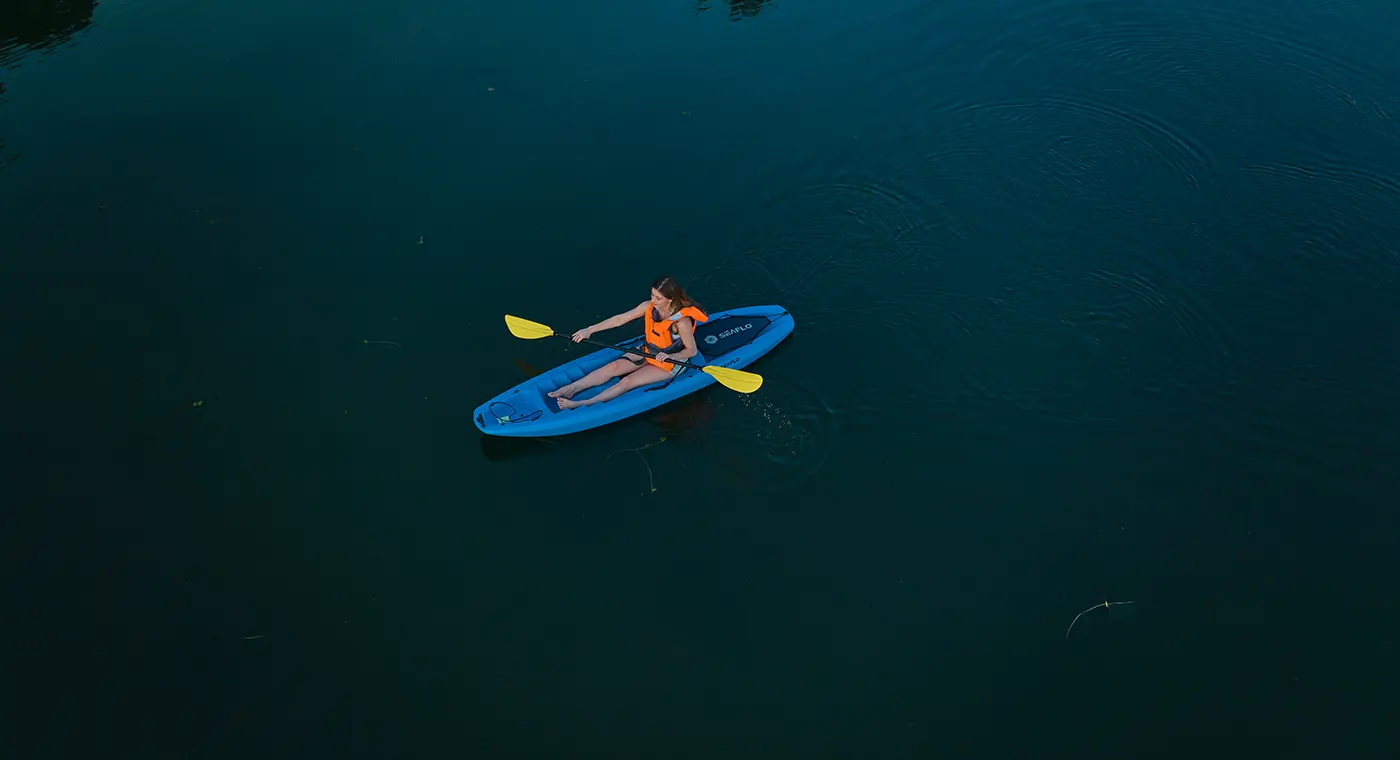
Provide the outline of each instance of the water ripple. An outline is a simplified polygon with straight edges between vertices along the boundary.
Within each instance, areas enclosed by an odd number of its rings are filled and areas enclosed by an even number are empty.
[[[912,14],[894,35],[904,44],[926,36],[918,54],[888,58],[854,84],[881,106],[853,125],[864,151],[834,140],[766,179],[807,172],[800,183],[759,182],[761,228],[714,277],[727,288],[747,294],[777,294],[805,316],[800,325],[833,352],[860,350],[872,363],[912,360],[916,375],[876,372],[880,404],[860,407],[876,389],[822,388],[838,408],[861,408],[858,427],[944,414],[1059,425],[1131,420],[1149,435],[1152,427],[1229,425],[1235,395],[1257,381],[1250,363],[1290,346],[1277,322],[1299,297],[1337,300],[1393,281],[1400,266],[1384,232],[1400,217],[1400,181],[1382,168],[1394,164],[1397,100],[1386,73],[1361,62],[1387,59],[1350,53],[1348,8],[1339,3],[1297,0],[1280,14],[1258,14],[1193,0],[1167,6],[1085,0],[992,4]],[[1304,285],[1320,274],[1334,277],[1332,296],[1309,296]],[[1278,115],[1298,109],[1315,117],[1281,132]],[[1379,48],[1385,31],[1355,31],[1357,44]],[[876,41],[848,48],[847,56],[878,58]],[[997,30],[982,37],[939,32],[953,27]],[[1277,437],[1300,445],[1306,435],[1292,428]],[[1241,429],[1242,446],[1257,435]]]
[[[706,434],[726,441],[721,445],[705,446],[702,454],[714,464],[713,471],[723,481],[743,492],[775,492],[788,490],[808,479],[822,468],[837,445],[838,429],[837,417],[825,399],[811,386],[794,377],[782,377],[782,397],[737,395],[721,397],[714,401],[717,411]]]
[[[1250,181],[1250,192],[1261,198],[1287,197],[1290,207],[1304,206],[1311,211],[1305,216],[1282,215],[1272,221],[1293,234],[1299,256],[1293,257],[1289,268],[1292,283],[1300,285],[1326,267],[1326,271],[1353,281],[1365,272],[1371,281],[1394,279],[1400,266],[1400,257],[1391,234],[1396,219],[1400,217],[1400,178],[1345,160],[1324,158],[1308,164],[1283,163],[1242,166],[1242,172]]]
[[[708,290],[721,292],[732,302],[779,302],[803,313],[801,329],[811,328],[836,315],[852,321],[880,310],[871,303],[889,283],[917,275],[935,264],[937,249],[929,243],[931,237],[958,239],[959,222],[931,198],[917,193],[896,178],[879,181],[847,179],[840,181],[815,182],[773,195],[760,205],[763,224],[754,229],[763,235],[743,240],[742,252],[724,260],[693,279]]]
[[[1255,61],[1261,58],[1259,43],[1264,43],[1264,56],[1273,48],[1304,64],[1306,69],[1328,76],[1359,79],[1382,89],[1388,88],[1383,75],[1360,65],[1341,52],[1351,50],[1356,36],[1354,21],[1336,7],[1313,0],[1289,3],[1275,13],[1261,14],[1254,7],[1232,3],[1186,2],[1148,6],[1104,0],[1060,0],[1040,3],[1018,3],[997,10],[1005,14],[1000,33],[980,41],[994,63],[1007,67],[1043,65],[1050,60],[1073,60],[1082,65],[1127,65],[1135,73],[1160,77],[1148,81],[1155,87],[1172,79],[1219,75],[1236,69],[1245,49]]]
[[[1023,101],[949,104],[944,111],[948,116],[969,114],[981,110],[999,113],[1006,123],[1020,125],[1027,131],[1067,139],[1064,124],[1044,124],[1046,114],[1062,113],[1082,117],[1107,127],[1141,145],[1173,169],[1189,186],[1200,187],[1202,177],[1212,172],[1214,163],[1205,147],[1176,128],[1145,111],[1128,109],[1068,94]],[[1090,168],[1081,162],[1078,168]]]

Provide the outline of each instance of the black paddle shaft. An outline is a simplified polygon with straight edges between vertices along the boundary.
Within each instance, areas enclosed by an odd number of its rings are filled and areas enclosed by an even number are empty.
[[[621,351],[625,353],[646,357],[648,355],[639,349],[632,349],[620,347],[616,345],[605,343],[587,338],[579,342],[582,342]],[[673,363],[677,365],[703,371],[704,367],[668,357],[665,361]],[[570,336],[564,335],[557,333],[552,333],[554,337],[559,337],[568,340],[573,340]]]

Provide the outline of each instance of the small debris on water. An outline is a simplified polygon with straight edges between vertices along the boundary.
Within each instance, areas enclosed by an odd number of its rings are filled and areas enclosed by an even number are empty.
[[[1135,601],[1110,601],[1106,600],[1103,602],[1095,605],[1079,613],[1070,624],[1066,631],[1065,640],[1068,641],[1070,633],[1078,620],[1086,614],[1094,610],[1101,608],[1108,609],[1114,606],[1135,604]]]
[[[644,450],[660,444],[666,442],[667,438],[663,436],[658,440],[639,447],[624,449],[612,452],[604,459],[610,459],[613,455],[627,451],[636,453],[642,461],[648,472],[649,484],[649,493],[654,493],[658,490],[655,486],[654,481],[654,475],[649,463],[641,452]]]

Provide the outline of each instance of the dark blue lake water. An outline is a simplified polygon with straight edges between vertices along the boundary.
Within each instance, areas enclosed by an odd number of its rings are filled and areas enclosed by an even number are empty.
[[[1400,244],[1400,5],[1378,0],[993,0],[977,3],[723,0],[607,3],[9,0],[0,11],[0,291],[13,599],[8,622],[28,758],[99,752],[146,757],[537,757],[570,758],[987,757],[1386,756],[1397,698],[1400,362],[1395,340]],[[766,380],[754,395],[713,387],[645,415],[576,436],[519,442],[482,437],[469,419],[474,406],[583,349],[510,336],[504,313],[572,331],[638,304],[660,274],[674,275],[711,310],[778,302],[796,316],[793,336],[751,368]]]

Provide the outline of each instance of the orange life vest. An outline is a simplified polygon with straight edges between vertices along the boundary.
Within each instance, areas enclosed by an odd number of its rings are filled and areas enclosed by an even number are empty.
[[[695,306],[686,306],[675,314],[665,319],[661,319],[656,308],[652,306],[645,312],[645,343],[643,348],[646,353],[652,355],[663,352],[670,354],[683,350],[684,345],[679,335],[678,320],[682,317],[689,317],[697,323],[708,321],[708,315]],[[676,366],[665,362],[647,357],[646,362],[669,371]]]

